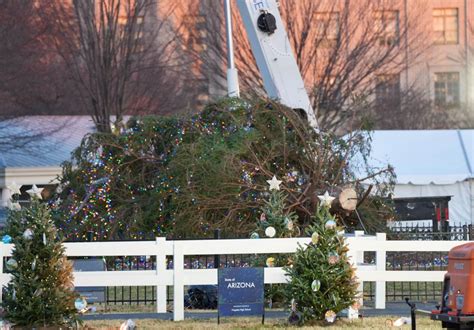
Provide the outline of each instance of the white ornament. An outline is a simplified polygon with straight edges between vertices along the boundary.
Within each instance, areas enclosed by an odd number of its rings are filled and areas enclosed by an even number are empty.
[[[320,199],[322,206],[329,207],[331,207],[333,200],[334,202],[335,197],[330,196],[328,192],[327,191],[323,194],[325,195],[318,195],[319,200]]]
[[[35,197],[39,199],[42,199],[41,192],[45,189],[43,188],[38,188],[34,183],[32,187],[32,188],[28,190],[27,191],[27,192],[32,198]]]
[[[7,203],[7,206],[10,210],[15,211],[19,211],[21,210],[21,206],[19,202],[12,202],[10,199]]]
[[[42,235],[43,240],[43,244],[46,245],[47,245],[47,240],[46,235],[44,232]]]
[[[411,319],[407,317],[402,317],[393,322],[393,326],[396,327],[401,327],[405,324],[409,324],[411,323]]]
[[[315,281],[314,279],[311,285],[312,291],[315,292],[319,291],[320,287],[321,287],[321,283],[320,281],[316,279]]]
[[[133,320],[129,319],[127,321],[121,324],[120,329],[121,330],[135,330],[136,328],[136,326]]]
[[[351,306],[349,306],[347,315],[348,319],[352,320],[354,319],[358,319],[359,317],[359,313],[358,309],[355,308]]]
[[[276,229],[274,227],[270,226],[265,229],[265,234],[266,236],[271,238],[275,236],[276,234]]]
[[[325,228],[329,230],[334,230],[336,228],[337,224],[334,220],[330,219],[325,223]]]
[[[279,191],[280,189],[280,185],[282,181],[277,179],[275,175],[274,175],[271,180],[267,180],[267,182],[270,186],[269,190],[275,190]]]
[[[24,238],[27,240],[31,240],[33,236],[33,231],[30,229],[28,228],[24,231],[23,235],[23,239]]]
[[[14,181],[9,185],[8,184],[7,188],[10,192],[10,197],[15,194],[16,194],[20,195],[21,193],[20,188],[22,187],[18,185]]]

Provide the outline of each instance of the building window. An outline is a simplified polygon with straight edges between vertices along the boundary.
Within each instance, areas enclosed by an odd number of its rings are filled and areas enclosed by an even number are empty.
[[[375,28],[378,34],[379,44],[383,46],[388,46],[397,45],[399,41],[399,11],[375,11]]]
[[[141,15],[136,17],[135,23],[133,27],[132,27],[134,31],[133,32],[134,35],[136,40],[140,40],[143,36],[144,20],[144,16]],[[121,28],[123,29],[127,28],[130,28],[130,24],[128,27],[130,17],[126,16],[120,16],[118,19],[118,23]]]
[[[376,85],[375,89],[376,103],[378,107],[389,107],[392,109],[400,107],[400,74],[385,74],[383,75],[378,75],[376,78]]]
[[[316,30],[316,36],[318,41],[324,46],[333,46],[337,41],[339,37],[340,24],[339,19],[339,12],[320,12],[316,14],[315,18]]]
[[[199,53],[203,52],[207,50],[207,41],[208,35],[207,31],[206,18],[202,15],[191,14],[185,16],[184,20],[186,23],[187,30],[186,35],[187,36],[186,43],[182,45],[185,48],[187,48]]]
[[[434,85],[435,97],[435,104],[438,106],[456,106],[460,104],[460,76],[459,72],[443,72],[441,73],[435,73],[435,81]]]
[[[434,40],[435,44],[458,44],[459,40],[459,35],[458,31],[459,27],[458,20],[458,8],[452,9],[433,9],[433,20]]]

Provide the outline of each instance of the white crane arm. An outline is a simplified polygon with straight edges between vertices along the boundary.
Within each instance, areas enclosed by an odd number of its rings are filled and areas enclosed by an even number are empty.
[[[317,128],[318,126],[316,117],[311,105],[304,83],[297,64],[285,29],[278,8],[278,2],[275,0],[237,0],[237,4],[245,26],[254,56],[256,60],[258,68],[261,73],[265,89],[269,97],[278,101],[285,105],[294,109],[301,109],[305,111],[309,122],[312,127]]]

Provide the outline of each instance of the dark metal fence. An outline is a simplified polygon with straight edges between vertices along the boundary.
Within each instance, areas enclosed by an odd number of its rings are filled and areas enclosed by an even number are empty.
[[[472,225],[449,224],[444,232],[433,230],[433,226],[425,225],[411,225],[401,222],[393,224],[387,232],[387,239],[394,240],[474,240],[474,233]],[[447,270],[448,258],[447,259],[448,252],[432,251],[434,252],[387,252],[386,259],[386,269],[394,271],[409,270],[436,271],[443,271]],[[386,301],[404,301],[404,297],[410,297],[410,300],[424,302],[437,302],[441,300],[442,286],[442,282],[386,282]],[[367,301],[373,301],[375,296],[375,284],[367,281],[364,285],[364,299]],[[375,262],[374,255],[369,253],[364,256],[365,262],[370,263]]]
[[[432,227],[425,225],[408,225],[401,223],[395,223],[387,232],[387,239],[396,240],[474,240],[474,230],[472,225],[450,225],[445,232],[434,231]],[[386,269],[395,271],[408,270],[447,270],[447,252],[433,252],[387,252],[387,259]],[[415,301],[434,302],[441,300],[442,282],[387,282],[386,287],[386,301],[403,301],[406,296]],[[107,304],[118,305],[154,305],[156,300],[156,288],[152,286],[124,287],[107,287]],[[218,257],[197,255],[195,256],[186,256],[184,267],[188,269],[208,268],[223,267],[247,267],[255,263],[255,255],[222,255]],[[126,257],[106,258],[107,271],[156,270],[156,261],[154,256],[128,256]],[[364,300],[373,301],[375,297],[375,284],[371,282],[364,282]],[[366,252],[363,259],[367,263],[375,263],[375,253]],[[173,267],[173,261],[169,258],[168,263],[169,270]],[[168,302],[173,301],[169,290]],[[265,260],[265,256],[260,256],[260,259]]]
[[[474,240],[474,229],[472,225],[449,224],[445,231],[434,230],[431,225],[419,225],[407,224],[402,222],[398,222],[391,225],[390,229],[387,232],[387,239],[394,240]]]

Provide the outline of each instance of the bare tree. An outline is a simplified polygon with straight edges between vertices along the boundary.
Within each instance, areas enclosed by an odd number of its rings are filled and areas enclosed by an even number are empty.
[[[0,151],[12,151],[28,153],[38,150],[44,137],[51,133],[49,129],[46,131],[41,127],[26,125],[23,116],[57,113],[60,109],[64,110],[67,103],[62,94],[62,67],[55,59],[55,57],[48,44],[51,28],[49,24],[40,20],[34,2],[27,0],[0,0],[0,64],[0,126]],[[56,125],[48,127],[53,130],[61,129],[63,125]]]
[[[391,0],[363,0],[355,2],[347,1],[280,0],[280,10],[298,64],[310,94],[321,127],[327,130],[345,131],[353,125],[360,125],[364,118],[371,117],[379,128],[394,124],[402,128],[414,123],[420,126],[429,125],[430,102],[416,84],[404,79],[404,72],[430,47],[423,28],[424,22],[417,18],[424,9],[420,3],[417,7],[411,7],[407,17]],[[200,29],[188,27],[197,36],[206,36],[200,40],[207,46],[194,53],[214,90],[225,90],[225,39],[222,4],[211,1],[202,1],[198,14],[205,17],[205,22]],[[236,65],[239,71],[241,89],[244,94],[264,94],[259,72],[253,58],[241,19],[234,4],[234,43],[236,50]],[[398,122],[386,122],[388,112],[397,116]]]
[[[75,85],[85,111],[91,115],[99,131],[110,132],[112,119],[119,123],[123,120],[123,114],[152,113],[172,111],[183,104],[180,97],[181,84],[174,77],[180,72],[182,60],[176,51],[179,45],[167,19],[174,10],[174,5],[159,12],[157,2],[152,0],[73,0],[71,6],[63,2],[53,1],[43,8],[43,19],[55,18],[57,25],[55,42],[58,52],[67,65],[70,76]]]

